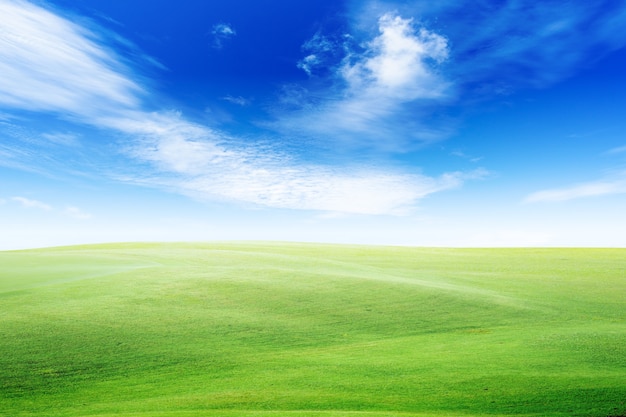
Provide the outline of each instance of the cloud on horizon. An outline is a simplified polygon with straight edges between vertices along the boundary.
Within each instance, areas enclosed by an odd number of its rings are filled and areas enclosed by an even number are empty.
[[[129,174],[125,180],[145,185],[162,186],[197,198],[217,200],[279,208],[379,215],[384,214],[401,215],[409,213],[418,200],[430,194],[458,187],[466,181],[486,177],[485,170],[446,173],[437,178],[375,167],[361,166],[337,167],[298,163],[278,150],[252,146],[238,147],[229,144],[232,140],[205,126],[189,122],[176,113],[153,113],[149,117],[110,120],[104,123],[136,139],[126,152],[136,160],[149,164],[153,169],[140,175]]]
[[[549,189],[536,192],[529,195],[523,200],[527,203],[546,202],[557,202],[566,201],[583,198],[597,197],[620,194],[626,194],[626,171],[615,176],[595,181],[576,184],[568,187]]]
[[[51,205],[38,200],[33,199],[20,196],[14,196],[9,198],[9,200],[4,199],[0,199],[0,205],[6,204],[7,202],[11,201],[18,204],[25,209],[34,209],[49,212],[59,212],[68,217],[78,220],[87,220],[92,218],[92,215],[75,206],[68,205],[62,210],[58,211]]]
[[[87,220],[92,218],[91,214],[85,212],[79,208],[74,206],[68,206],[63,210],[63,214],[72,218],[79,220]]]

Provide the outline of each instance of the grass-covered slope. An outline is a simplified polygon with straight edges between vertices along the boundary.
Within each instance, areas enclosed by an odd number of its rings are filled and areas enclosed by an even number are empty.
[[[602,416],[626,414],[626,249],[435,249],[279,244],[128,244],[73,247],[0,253],[0,416],[115,416],[152,417],[225,416],[475,416],[479,415]]]

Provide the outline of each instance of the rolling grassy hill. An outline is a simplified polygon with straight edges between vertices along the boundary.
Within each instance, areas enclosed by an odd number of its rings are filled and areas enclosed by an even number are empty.
[[[117,244],[67,247],[0,253],[0,416],[93,416],[172,417],[204,416],[391,417],[430,416],[613,416],[626,414],[626,249],[442,249],[265,243],[219,243],[211,244]]]

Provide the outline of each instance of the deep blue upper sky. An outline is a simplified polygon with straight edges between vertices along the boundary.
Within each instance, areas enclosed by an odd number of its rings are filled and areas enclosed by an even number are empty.
[[[626,60],[626,4],[618,1],[370,1],[134,1],[1,0],[0,5],[0,208],[1,248],[102,241],[141,240],[275,239],[430,245],[533,245],[626,246]]]

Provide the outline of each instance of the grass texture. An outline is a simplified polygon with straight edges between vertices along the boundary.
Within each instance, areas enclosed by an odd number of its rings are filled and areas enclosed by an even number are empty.
[[[103,417],[187,417],[196,416],[256,417],[567,416],[601,417],[626,415],[626,249],[445,249],[266,243],[172,244],[111,244],[0,252],[0,416]]]

